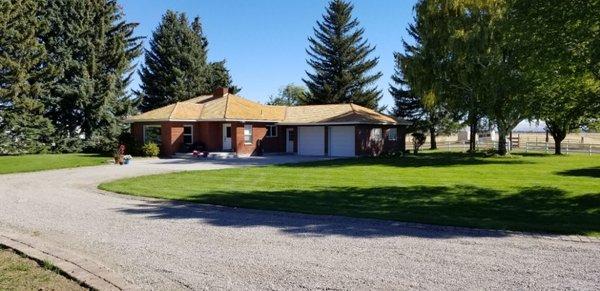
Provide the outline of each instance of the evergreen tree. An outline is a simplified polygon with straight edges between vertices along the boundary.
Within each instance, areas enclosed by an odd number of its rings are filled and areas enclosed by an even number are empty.
[[[399,53],[394,53],[395,63],[395,71],[391,78],[393,83],[390,86],[389,92],[394,99],[394,106],[391,111],[392,115],[404,120],[410,121],[414,124],[419,121],[422,120],[425,114],[425,109],[420,97],[418,96],[411,90],[409,85],[404,78],[402,71],[402,61],[403,55]]]
[[[368,73],[378,64],[378,58],[368,58],[375,48],[370,46],[363,37],[364,29],[360,28],[358,20],[352,17],[353,5],[343,0],[332,0],[329,4],[322,22],[318,21],[314,32],[315,36],[309,38],[310,48],[307,52],[311,59],[306,62],[314,69],[313,73],[307,72],[307,78],[303,79],[311,94],[305,96],[304,102],[310,104],[353,103],[376,109],[381,98],[381,91],[371,85],[382,76],[381,71],[371,75]]]
[[[139,110],[146,111],[167,105],[174,102],[186,100],[196,96],[211,92],[208,76],[211,72],[207,64],[207,41],[203,36],[199,19],[197,18],[190,24],[185,14],[167,11],[158,27],[154,32],[150,44],[150,49],[145,51],[145,63],[140,71],[141,85],[141,92],[137,92],[142,99]]]
[[[208,93],[213,91],[218,88],[223,87],[229,88],[229,92],[235,94],[242,90],[238,86],[234,85],[228,69],[225,67],[226,60],[219,61],[210,63],[209,68],[208,80],[209,92]]]
[[[38,40],[36,35],[41,26],[37,14],[39,10],[36,0],[0,1],[0,154],[11,154],[36,153],[46,150],[49,139],[53,132],[53,127],[49,120],[43,116],[45,110],[43,101],[43,97],[46,93],[46,84],[45,77],[49,72],[50,68],[45,64],[46,54],[43,46]]]
[[[132,36],[137,24],[124,22],[122,10],[115,0],[44,0],[43,5],[43,13],[41,18],[49,28],[40,36],[48,52],[49,64],[61,69],[53,76],[56,81],[52,85],[47,101],[48,110],[47,114],[57,129],[55,142],[59,151],[68,151],[77,150],[85,146],[100,150],[110,150],[123,129],[121,119],[132,110],[132,101],[126,93],[126,88],[130,80],[132,69],[132,60],[141,54],[141,42],[139,37]]]
[[[415,55],[407,54],[395,53],[395,70],[390,87],[389,91],[394,100],[394,106],[390,113],[394,116],[412,122],[412,125],[407,130],[417,132],[429,132],[430,140],[430,149],[437,149],[436,137],[440,134],[454,134],[459,130],[460,124],[456,122],[448,110],[447,111],[441,103],[430,103],[426,106],[427,101],[413,91],[403,75],[403,66],[410,62],[410,58]],[[405,50],[414,53],[416,52],[416,47],[409,45],[405,42]]]

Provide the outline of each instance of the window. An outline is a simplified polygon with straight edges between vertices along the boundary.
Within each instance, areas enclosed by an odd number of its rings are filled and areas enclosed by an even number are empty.
[[[230,138],[232,137],[231,130],[231,126],[229,125],[228,124],[225,128],[225,136],[226,138]]]
[[[146,125],[144,126],[143,135],[143,139],[145,144],[148,143],[155,143],[159,145],[161,144],[161,126],[159,125]]]
[[[277,137],[277,126],[275,125],[267,125],[267,132],[266,137]]]
[[[252,125],[250,124],[245,124],[244,127],[244,143],[247,144],[252,144],[253,137],[252,130]]]
[[[392,141],[396,141],[397,139],[397,128],[389,128],[387,131],[387,136],[388,140]]]
[[[372,128],[370,134],[370,140],[377,141],[378,141],[382,140],[383,136],[382,135],[382,129],[380,128]]]
[[[183,143],[189,145],[193,143],[193,126],[191,125],[184,125],[183,130],[184,128],[183,135]]]

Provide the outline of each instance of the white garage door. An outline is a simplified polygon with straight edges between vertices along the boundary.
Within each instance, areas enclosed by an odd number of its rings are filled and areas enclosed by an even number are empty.
[[[334,156],[345,157],[355,156],[355,130],[354,126],[331,126],[329,133],[330,156]]]
[[[298,127],[298,154],[301,155],[316,156],[320,156],[324,155],[325,142],[324,127],[322,126],[312,126],[308,127]]]

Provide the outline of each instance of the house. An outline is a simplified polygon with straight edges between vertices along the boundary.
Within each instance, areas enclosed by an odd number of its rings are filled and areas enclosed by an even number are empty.
[[[310,105],[304,106],[273,106],[260,104],[229,93],[227,88],[219,88],[212,94],[169,105],[137,115],[129,117],[125,120],[131,124],[131,132],[136,140],[143,143],[154,142],[160,145],[161,155],[170,156],[178,152],[188,152],[195,148],[213,152],[222,151],[231,151],[240,156],[258,155],[263,153],[285,153],[316,156],[351,156],[378,155],[386,151],[405,149],[404,139],[406,123],[364,107],[353,104]]]

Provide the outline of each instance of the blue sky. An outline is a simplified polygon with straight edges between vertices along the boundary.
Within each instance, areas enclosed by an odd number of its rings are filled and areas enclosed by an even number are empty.
[[[303,84],[301,80],[309,68],[306,62],[307,55],[305,51],[308,46],[307,38],[312,35],[316,21],[321,19],[328,1],[322,0],[183,0],[160,1],[156,0],[119,0],[125,11],[127,21],[140,23],[136,34],[147,37],[145,45],[167,9],[186,13],[190,19],[200,15],[209,43],[209,60],[213,61],[226,59],[228,67],[235,83],[242,88],[241,95],[249,99],[264,102],[280,88],[289,83]],[[376,46],[373,56],[379,56],[379,63],[376,69],[384,74],[377,84],[383,94],[382,104],[392,105],[392,100],[387,90],[394,67],[392,52],[402,50],[402,39],[406,37],[406,27],[412,21],[414,0],[354,0],[354,16],[358,18],[362,26],[366,31],[366,37],[372,45]],[[130,88],[138,89],[137,76]],[[138,64],[143,63],[140,57]]]

